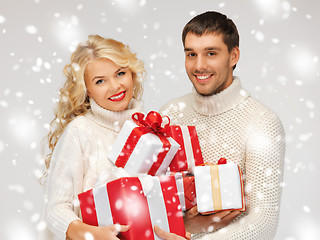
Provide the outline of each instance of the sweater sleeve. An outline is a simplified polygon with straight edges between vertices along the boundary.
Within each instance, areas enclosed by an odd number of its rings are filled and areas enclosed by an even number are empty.
[[[275,235],[278,223],[281,193],[282,189],[281,185],[283,177],[283,171],[285,148],[284,131],[281,122],[275,114],[267,112],[262,115],[257,125],[252,128],[247,140],[245,168],[245,189],[247,210],[240,219],[236,220],[226,227],[216,232],[210,234],[202,235],[201,239],[254,239],[273,239]]]
[[[56,235],[60,239],[66,239],[66,232],[70,223],[74,220],[79,219],[75,211],[77,207],[75,202],[77,191],[78,186],[82,184],[83,166],[80,142],[77,130],[74,126],[69,125],[65,130],[59,140],[52,156],[50,169],[49,172],[49,178],[47,188],[47,221],[48,229]]]

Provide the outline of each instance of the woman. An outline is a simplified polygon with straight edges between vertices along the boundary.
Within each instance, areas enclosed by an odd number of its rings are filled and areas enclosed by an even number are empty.
[[[102,227],[91,226],[82,222],[77,198],[78,194],[94,187],[99,178],[115,166],[105,157],[116,138],[124,122],[130,118],[133,113],[141,111],[141,106],[139,102],[143,89],[143,81],[145,72],[143,62],[136,58],[129,48],[122,43],[112,39],[106,39],[96,35],[90,35],[85,43],[80,44],[71,56],[71,62],[65,66],[64,71],[66,82],[60,90],[60,97],[53,121],[51,123],[51,130],[48,136],[48,144],[51,151],[46,158],[46,164],[48,179],[46,193],[43,210],[42,219],[46,222],[47,228],[39,234],[39,239],[117,239],[117,234],[128,230],[130,226],[113,225]],[[173,239],[184,239],[173,234],[167,233],[156,227],[155,231],[164,238]]]

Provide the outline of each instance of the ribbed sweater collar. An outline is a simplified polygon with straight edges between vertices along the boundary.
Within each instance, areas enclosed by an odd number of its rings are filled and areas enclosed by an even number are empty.
[[[141,106],[137,100],[133,99],[130,102],[127,109],[123,111],[118,112],[107,110],[101,107],[91,98],[90,99],[90,104],[91,108],[87,115],[89,118],[98,124],[103,126],[109,129],[114,131],[119,132],[123,125],[125,121],[131,119],[132,114],[136,112],[141,112],[142,109]]]
[[[217,94],[210,96],[204,96],[200,94],[193,88],[193,96],[195,101],[193,101],[193,107],[195,111],[203,115],[211,116],[220,114],[230,110],[234,108],[246,99],[250,95],[247,91],[242,88],[240,81],[238,77],[234,77],[232,83],[229,87]]]

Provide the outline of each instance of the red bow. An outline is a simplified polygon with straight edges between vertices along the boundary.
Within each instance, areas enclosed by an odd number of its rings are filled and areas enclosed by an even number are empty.
[[[227,162],[228,161],[224,158],[220,158],[218,162],[219,166],[221,164],[226,164]]]
[[[169,126],[170,124],[170,118],[167,116],[162,117],[158,112],[152,111],[148,113],[146,117],[143,113],[137,112],[132,115],[133,120],[137,125],[141,127],[145,127],[149,129],[148,133],[149,132],[153,133],[157,135],[162,134],[166,137],[171,137],[171,130]],[[164,125],[164,127],[161,126],[163,121],[163,117],[168,119],[168,123]]]
[[[227,160],[224,158],[220,158],[218,162],[218,165],[225,164],[227,164]],[[197,166],[210,166],[217,165],[209,162],[205,162],[207,163],[204,163]]]

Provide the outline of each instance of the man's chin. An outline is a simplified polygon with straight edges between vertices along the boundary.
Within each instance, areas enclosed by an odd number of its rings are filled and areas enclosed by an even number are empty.
[[[210,91],[211,90],[209,90],[199,87],[194,86],[194,87],[198,94],[202,95],[203,96],[208,97],[214,95],[215,95],[215,93]]]

